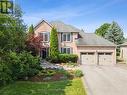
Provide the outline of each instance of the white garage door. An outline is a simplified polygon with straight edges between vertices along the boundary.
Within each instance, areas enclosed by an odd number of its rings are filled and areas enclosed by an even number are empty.
[[[98,53],[98,59],[99,65],[107,65],[112,64],[112,53]]]
[[[95,53],[93,52],[90,53],[86,52],[87,53],[82,53],[81,56],[81,63],[84,64],[95,64],[95,59],[94,61],[95,57]]]

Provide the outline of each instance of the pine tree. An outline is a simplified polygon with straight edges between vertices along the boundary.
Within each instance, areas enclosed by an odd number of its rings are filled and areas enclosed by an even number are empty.
[[[32,34],[30,33],[34,34],[34,30],[33,23],[29,28],[29,29],[28,33]]]
[[[55,27],[53,27],[51,31],[50,38],[50,56],[52,60],[57,60],[59,52],[58,47],[58,38],[57,31]]]
[[[124,40],[124,35],[122,30],[119,25],[115,22],[113,21],[111,25],[107,31],[107,34],[106,32],[105,38],[114,43],[117,45],[122,44]]]

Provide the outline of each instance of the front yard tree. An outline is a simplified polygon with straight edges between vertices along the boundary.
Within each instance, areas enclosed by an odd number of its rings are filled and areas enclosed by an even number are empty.
[[[123,31],[122,30],[119,25],[115,22],[113,21],[111,25],[107,31],[106,36],[105,34],[105,38],[114,43],[117,45],[122,44],[123,43],[125,38],[124,37]]]
[[[0,14],[0,49],[3,49],[5,51],[11,51],[9,50],[18,52],[22,51],[25,46],[25,45],[24,41],[25,43],[26,32],[25,34],[26,29],[26,25],[24,23],[22,19],[22,12],[20,8],[18,7],[16,7],[14,8],[15,12],[14,14]]]
[[[107,23],[104,23],[104,24],[99,27],[99,28],[95,30],[95,34],[97,34],[99,36],[105,37],[105,35],[107,32],[107,31],[111,24]]]
[[[59,52],[58,47],[58,38],[57,31],[55,27],[53,27],[51,31],[50,40],[50,56],[52,60],[57,60]]]

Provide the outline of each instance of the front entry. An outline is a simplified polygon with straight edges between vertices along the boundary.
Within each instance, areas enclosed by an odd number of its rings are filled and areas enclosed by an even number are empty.
[[[46,58],[49,54],[49,48],[43,48],[41,51],[40,57],[41,56],[42,58]]]

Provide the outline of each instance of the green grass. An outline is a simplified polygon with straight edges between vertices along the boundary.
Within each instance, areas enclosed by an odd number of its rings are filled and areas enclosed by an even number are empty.
[[[76,79],[70,80],[59,81],[53,82],[27,82],[23,81],[17,82],[13,84],[11,84],[7,86],[1,88],[0,91],[0,95],[86,95],[82,82],[80,78]]]

